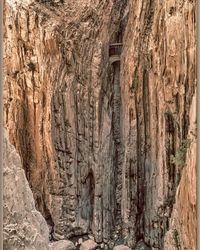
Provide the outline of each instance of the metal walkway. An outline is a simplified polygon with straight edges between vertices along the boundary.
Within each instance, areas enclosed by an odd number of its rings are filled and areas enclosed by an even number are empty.
[[[120,61],[120,59],[122,48],[122,43],[112,43],[114,44],[110,44],[109,47],[109,54],[110,62],[111,64],[117,61]]]

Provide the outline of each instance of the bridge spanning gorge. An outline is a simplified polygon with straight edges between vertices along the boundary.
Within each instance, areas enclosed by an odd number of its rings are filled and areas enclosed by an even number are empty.
[[[109,50],[109,56],[110,62],[111,64],[115,62],[120,61],[121,52],[122,50],[122,45],[124,44],[120,43],[112,43],[111,45],[110,43]]]

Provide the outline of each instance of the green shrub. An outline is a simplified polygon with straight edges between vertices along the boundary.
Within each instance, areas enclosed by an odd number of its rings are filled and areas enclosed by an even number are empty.
[[[180,146],[175,154],[175,157],[173,154],[171,157],[171,161],[173,164],[180,165],[184,165],[185,163],[187,150],[189,147],[191,143],[191,140],[187,139],[184,139],[181,144],[181,146]]]

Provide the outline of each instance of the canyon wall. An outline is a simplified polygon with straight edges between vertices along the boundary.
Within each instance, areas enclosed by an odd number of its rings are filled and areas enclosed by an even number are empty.
[[[26,178],[25,172],[22,167],[21,159],[14,146],[9,143],[8,138],[6,131],[4,131],[3,148],[3,184],[4,182],[3,197],[4,202],[3,205],[3,249],[6,250],[74,250],[76,249],[73,243],[67,240],[63,240],[54,242],[49,242],[49,229],[47,223],[39,211],[36,210],[35,206],[35,202],[28,182]]]
[[[69,239],[90,234],[94,235],[95,241],[109,243],[109,247],[123,243],[133,248],[140,239],[153,249],[196,249],[196,199],[195,195],[196,149],[196,114],[195,110],[196,100],[196,2],[189,0],[171,0],[166,2],[149,0],[140,1],[104,0],[59,1],[7,0],[4,7],[4,66],[5,71],[4,98],[4,124],[9,134],[10,142],[15,146],[21,157],[23,166],[38,209],[43,215],[51,229],[52,240]],[[120,62],[109,63],[109,43],[123,43]]]
[[[191,239],[187,242],[182,241],[179,249],[196,249],[195,216],[196,203],[194,194],[196,190],[195,186],[196,156],[194,146],[196,142],[196,118],[191,117],[191,108],[194,116],[196,101],[195,93],[196,83],[196,42],[195,1],[132,1],[129,8],[131,10],[124,40],[124,51],[122,60],[121,84],[122,88],[123,126],[123,138],[125,150],[123,169],[123,196],[124,204],[122,212],[124,220],[127,224],[127,231],[132,231],[135,237],[142,238],[155,249],[172,249],[173,244],[177,244],[173,240],[169,242],[170,247],[164,248],[163,237],[170,227],[170,219],[172,215],[173,205],[177,197],[179,204],[184,202],[184,212],[179,205],[177,215],[186,218],[190,214],[190,222],[183,221],[186,227],[187,222],[192,225],[189,230]],[[187,155],[187,160],[183,159],[190,144],[192,153]],[[176,197],[176,192],[181,178],[180,188],[182,194]],[[178,223],[176,231],[183,226]],[[177,233],[184,235],[183,230]],[[184,198],[188,194],[186,203]],[[188,246],[189,242],[193,243]],[[172,159],[174,154],[174,162]]]

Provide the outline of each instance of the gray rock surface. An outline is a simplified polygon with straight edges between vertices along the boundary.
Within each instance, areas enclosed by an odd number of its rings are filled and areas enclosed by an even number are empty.
[[[130,250],[132,249],[124,245],[119,245],[117,246],[116,246],[112,249],[115,250]]]
[[[4,201],[3,206],[3,250],[46,250],[48,249],[49,234],[49,230],[45,220],[40,213],[36,210],[32,192],[30,188],[23,169],[20,158],[14,147],[8,142],[7,137],[5,132],[3,147],[3,183],[4,181],[3,198]]]
[[[74,250],[76,249],[74,245],[71,241],[65,240],[58,241],[53,243],[49,244],[49,229],[47,224],[41,213],[36,210],[34,198],[25,175],[25,173],[22,167],[21,159],[13,145],[10,144],[8,140],[6,131],[4,131],[3,152],[3,180],[4,184],[3,197],[4,202],[3,205],[3,249],[6,250]]]
[[[142,240],[137,243],[135,248],[133,249],[136,250],[150,250],[150,249]]]
[[[61,241],[54,242],[50,244],[49,245],[49,250],[76,250],[76,248],[72,242],[67,240],[59,240]]]
[[[80,250],[95,250],[97,247],[97,243],[94,241],[90,239],[88,240],[87,240],[81,243],[80,248]]]

